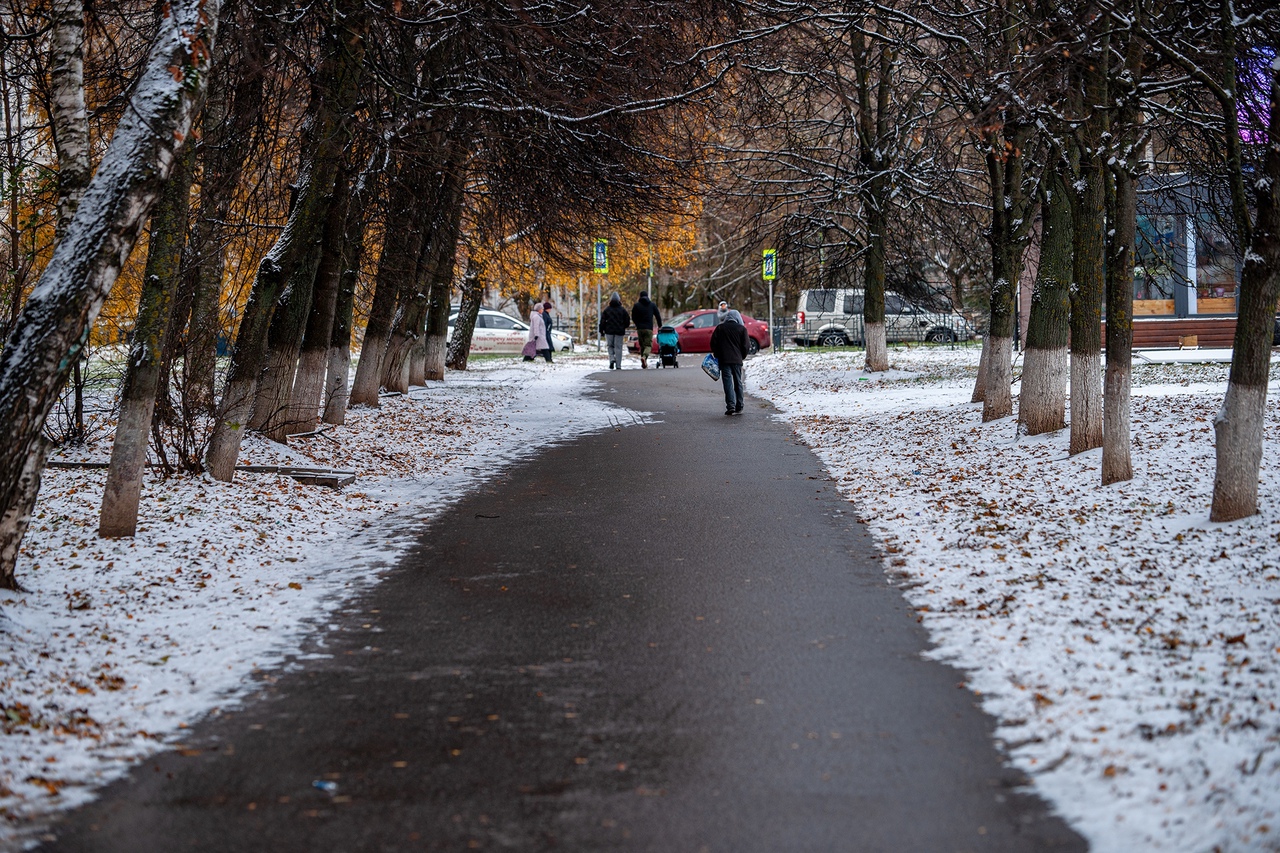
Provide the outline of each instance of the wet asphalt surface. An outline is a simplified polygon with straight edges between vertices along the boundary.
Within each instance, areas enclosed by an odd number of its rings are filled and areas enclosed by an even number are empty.
[[[265,677],[259,694],[235,711],[199,723],[181,747],[156,756],[50,829],[41,851],[455,851],[1080,851],[1087,846],[1036,798],[1019,792],[1021,775],[1002,766],[987,719],[955,670],[920,658],[928,640],[899,592],[887,582],[872,541],[813,456],[754,398],[740,418],[723,415],[722,395],[689,358],[682,369],[598,373],[600,396],[658,419],[550,448],[479,489],[440,517],[384,581],[357,599],[323,640],[330,657]]]

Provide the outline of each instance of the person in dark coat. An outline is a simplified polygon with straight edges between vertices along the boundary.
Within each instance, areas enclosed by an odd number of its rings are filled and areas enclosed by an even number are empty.
[[[631,321],[630,316],[622,303],[620,295],[616,292],[611,295],[609,305],[602,311],[598,330],[606,339],[609,362],[609,369],[622,369],[622,361],[625,350],[625,335]]]
[[[638,346],[643,368],[647,370],[647,357],[653,348],[652,343],[654,329],[660,327],[662,323],[660,313],[656,306],[649,298],[647,292],[641,292],[638,299],[631,311],[631,318],[637,329]]]
[[[743,365],[748,352],[748,336],[740,313],[735,310],[729,310],[724,321],[714,328],[710,343],[712,353],[719,363],[726,404],[726,415],[742,414],[744,405],[743,376]]]
[[[542,317],[543,317],[547,348],[538,352],[543,356],[545,361],[549,363],[553,361],[552,354],[554,347],[551,335],[553,327],[552,304],[547,300],[543,305]]]

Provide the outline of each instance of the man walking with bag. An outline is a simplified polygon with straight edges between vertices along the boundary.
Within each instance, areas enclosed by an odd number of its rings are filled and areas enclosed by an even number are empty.
[[[744,404],[743,377],[743,366],[748,350],[748,336],[740,313],[736,310],[728,310],[725,321],[717,326],[712,335],[710,344],[712,352],[719,364],[726,403],[726,415],[742,414]]]

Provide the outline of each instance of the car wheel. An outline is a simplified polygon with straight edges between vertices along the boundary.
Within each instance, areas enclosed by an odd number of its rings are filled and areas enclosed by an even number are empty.
[[[749,337],[748,344],[748,355],[756,355],[760,350],[760,345],[756,339]]]
[[[846,337],[840,332],[836,331],[826,331],[819,336],[818,343],[821,346],[830,347],[843,346],[847,345]]]
[[[950,329],[939,327],[929,331],[925,338],[926,342],[935,343],[953,342],[957,340],[955,333]]]

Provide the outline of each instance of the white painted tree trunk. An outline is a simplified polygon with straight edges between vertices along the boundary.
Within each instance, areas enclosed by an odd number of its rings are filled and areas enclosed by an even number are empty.
[[[990,334],[985,334],[983,338],[977,375],[971,402],[983,402],[987,387],[987,370],[989,362],[990,344]]]
[[[1019,402],[1019,419],[1027,435],[1037,435],[1062,429],[1067,425],[1065,417],[1069,363],[1069,348],[1063,347],[1052,349],[1029,348],[1025,351]]]
[[[1103,398],[1104,418],[1102,472],[1102,484],[1107,485],[1132,479],[1130,407],[1130,374],[1128,370],[1110,369],[1106,372]]]
[[[988,422],[1013,415],[1012,390],[1012,355],[1013,347],[1011,338],[994,338],[989,336],[983,340],[985,345],[989,341],[987,364],[985,372],[986,386],[983,398],[983,421]]]
[[[1070,359],[1070,429],[1069,454],[1073,455],[1101,447],[1103,440],[1103,423],[1101,357],[1100,353],[1087,355],[1071,354]]]
[[[423,376],[426,381],[443,381],[445,377],[445,365],[447,353],[447,347],[444,334],[426,334],[424,342],[424,353]]]
[[[287,431],[291,433],[313,430],[318,415],[326,378],[326,362],[328,351],[324,349],[304,349],[300,354],[292,392],[291,409]]]
[[[1231,383],[1228,387],[1222,408],[1214,421],[1216,460],[1212,521],[1230,521],[1256,514],[1258,505],[1258,474],[1261,462],[1267,386],[1249,386]]]
[[[323,422],[331,424],[340,425],[344,424],[348,400],[350,364],[350,346],[330,346],[328,354],[324,398],[324,407]]]
[[[877,372],[889,370],[887,351],[886,332],[884,323],[865,323],[864,328],[864,334],[866,350],[865,369],[870,372]]]

